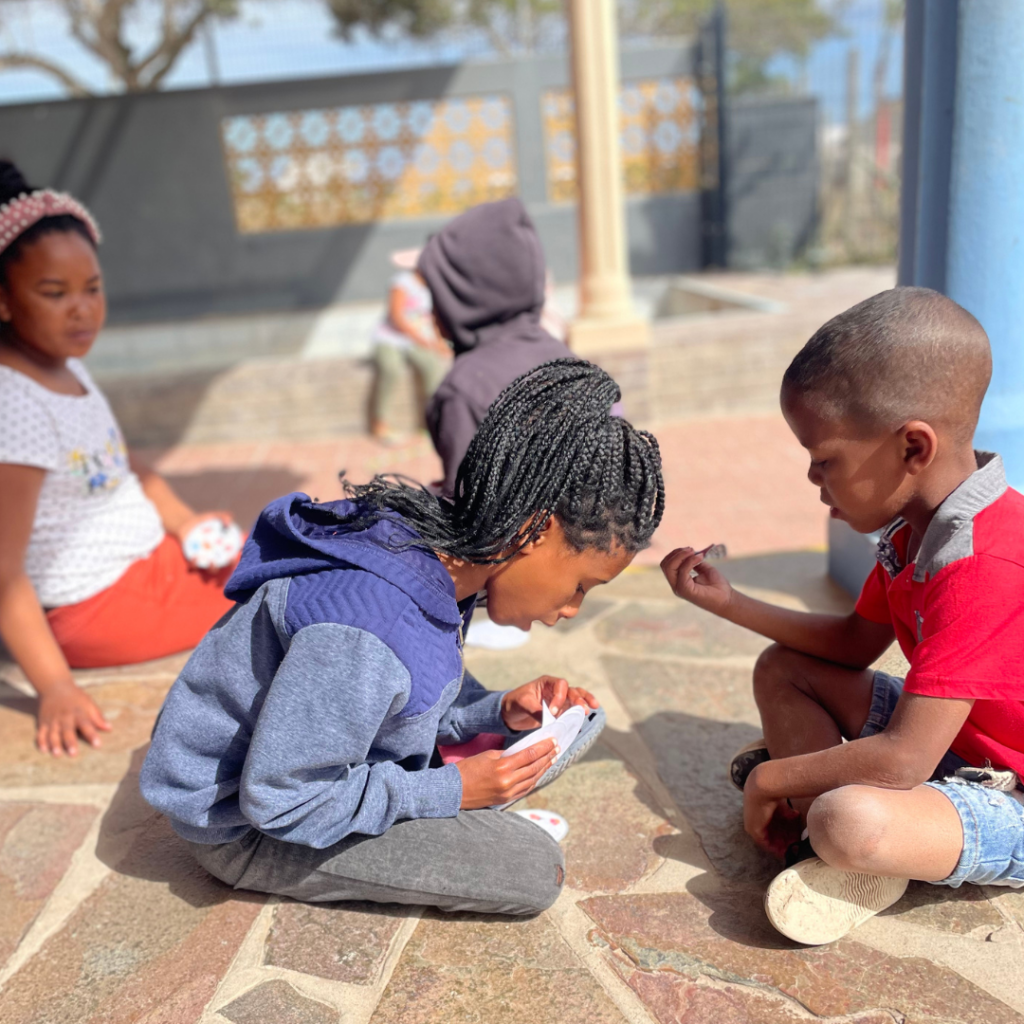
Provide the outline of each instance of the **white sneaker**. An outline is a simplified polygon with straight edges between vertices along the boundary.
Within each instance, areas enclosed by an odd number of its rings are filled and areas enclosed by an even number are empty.
[[[764,899],[766,913],[773,926],[785,936],[801,944],[820,945],[832,942],[842,937],[854,928],[898,901],[907,889],[909,880],[840,870],[827,865],[820,858],[815,857],[799,862],[776,876],[769,886]]]
[[[494,623],[488,619],[481,618],[472,620],[465,639],[465,645],[493,650],[509,650],[517,648],[528,642],[530,633],[513,626],[504,626]]]

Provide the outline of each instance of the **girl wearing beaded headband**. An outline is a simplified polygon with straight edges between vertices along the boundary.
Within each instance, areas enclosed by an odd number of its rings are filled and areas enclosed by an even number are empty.
[[[40,749],[58,756],[77,752],[77,734],[99,746],[99,731],[111,728],[96,705],[74,682],[69,668],[114,665],[162,656],[193,646],[230,605],[221,592],[228,572],[200,572],[186,562],[180,541],[200,520],[152,470],[131,467],[116,419],[80,359],[89,351],[106,316],[102,280],[96,252],[101,232],[85,207],[68,194],[31,188],[12,164],[0,160],[0,637],[40,696],[37,737]]]

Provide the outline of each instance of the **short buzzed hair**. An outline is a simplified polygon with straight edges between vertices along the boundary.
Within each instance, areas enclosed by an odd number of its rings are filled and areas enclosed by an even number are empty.
[[[950,431],[958,443],[969,443],[976,427],[980,409],[991,375],[991,352],[987,335],[973,315],[948,297],[925,287],[899,287],[876,294],[847,310],[821,326],[792,361],[783,378],[782,398],[800,396],[812,402],[816,412],[830,419],[853,421],[866,430],[887,431],[916,418]]]

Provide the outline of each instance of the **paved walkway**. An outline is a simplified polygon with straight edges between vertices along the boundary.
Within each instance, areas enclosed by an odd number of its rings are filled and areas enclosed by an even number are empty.
[[[834,946],[802,950],[775,934],[764,919],[759,896],[774,868],[742,836],[739,797],[725,780],[724,758],[758,732],[748,677],[762,640],[677,602],[655,569],[635,569],[588,599],[578,620],[534,633],[528,646],[512,653],[469,651],[470,668],[491,687],[509,687],[544,672],[559,672],[594,690],[608,711],[609,727],[584,761],[526,804],[557,810],[569,819],[566,890],[552,909],[531,921],[452,917],[397,908],[329,905],[315,907],[233,893],[198,870],[167,825],[137,796],[136,777],[156,711],[183,658],[81,676],[116,725],[102,752],[86,751],[76,762],[50,760],[32,752],[32,702],[19,694],[9,668],[0,695],[0,907],[0,1021],[4,1024],[430,1024],[463,1021],[485,1024],[793,1024],[797,1022],[1010,1024],[1024,1022],[1024,893],[967,887],[962,893],[916,884],[898,905]],[[821,552],[734,558],[726,567],[736,584],[800,607],[845,609],[849,600],[824,581]]]
[[[667,494],[666,518],[650,549],[639,555],[638,564],[657,564],[668,551],[682,543],[726,542],[734,555],[807,548],[820,549],[825,545],[826,518],[815,489],[806,480],[807,458],[779,414],[764,416],[692,419],[652,426],[662,448]],[[421,433],[397,448],[385,449],[367,437],[352,436],[326,441],[193,445],[144,452],[184,498],[198,508],[228,508],[247,528],[267,501],[292,490],[301,490],[326,501],[343,495],[337,474],[342,468],[353,482],[365,482],[375,473],[394,471],[423,481],[440,477],[440,464],[427,437]]]

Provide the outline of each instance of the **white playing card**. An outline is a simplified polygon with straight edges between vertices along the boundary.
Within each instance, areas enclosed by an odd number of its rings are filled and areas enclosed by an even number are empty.
[[[565,753],[580,731],[586,718],[586,710],[578,705],[567,708],[557,719],[550,711],[546,702],[542,702],[542,723],[539,728],[529,733],[504,751],[502,756],[509,756],[547,738],[554,738],[561,752],[559,758]]]

